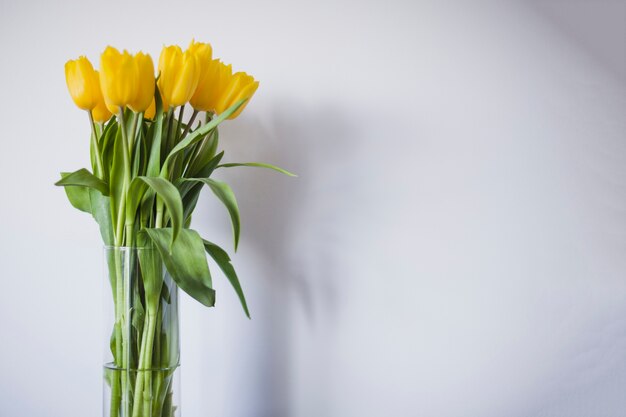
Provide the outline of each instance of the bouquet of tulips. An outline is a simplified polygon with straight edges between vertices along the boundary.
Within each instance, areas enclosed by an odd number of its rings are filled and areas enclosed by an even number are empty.
[[[105,376],[111,390],[110,417],[169,417],[175,415],[175,407],[168,403],[167,375],[143,374],[139,371],[168,367],[178,360],[178,352],[167,340],[172,338],[159,315],[171,301],[164,275],[171,276],[175,285],[206,306],[215,306],[215,294],[206,254],[214,260],[234,288],[248,318],[249,312],[239,280],[226,251],[189,228],[201,189],[206,185],[225,206],[230,216],[236,251],[240,233],[239,211],[233,191],[226,183],[210,178],[217,169],[241,166],[269,168],[287,175],[294,175],[276,166],[260,163],[221,163],[225,152],[219,151],[218,127],[223,121],[239,117],[260,84],[244,72],[233,73],[231,67],[212,57],[212,49],[209,44],[192,41],[186,52],[177,46],[163,47],[156,74],[151,56],[140,52],[133,55],[108,46],[101,55],[98,72],[84,56],[65,64],[66,81],[73,102],[88,114],[91,132],[90,143],[91,170],[84,169],[62,174],[56,185],[64,186],[70,202],[75,208],[91,214],[98,224],[105,246],[113,249],[107,257],[115,314],[110,346],[115,369],[123,371]],[[138,274],[128,283],[128,263],[116,248],[149,248],[136,252]],[[185,121],[184,112],[188,103],[193,110]]]

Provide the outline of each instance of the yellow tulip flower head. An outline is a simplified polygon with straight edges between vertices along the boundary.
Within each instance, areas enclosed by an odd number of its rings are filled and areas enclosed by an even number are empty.
[[[112,114],[108,109],[105,104],[103,100],[101,104],[100,102],[92,111],[92,116],[95,122],[102,123],[106,122],[111,118]]]
[[[200,68],[197,57],[193,52],[188,50],[183,53],[180,47],[176,46],[163,47],[158,64],[160,75],[158,83],[161,93],[165,100],[170,106],[174,107],[183,105],[188,102],[195,91],[200,77]]]
[[[247,101],[235,112],[227,119],[234,119],[240,114],[247,105],[251,98],[258,88],[259,82],[254,80],[254,78],[244,72],[237,72],[232,77],[230,81],[222,93],[217,103],[216,108],[217,113],[219,114],[223,112],[240,100],[247,99]]]
[[[206,67],[202,75],[195,92],[190,101],[194,109],[200,111],[208,111],[215,112],[219,100],[222,94],[230,82],[232,75],[232,65],[227,65],[216,59],[210,61]]]
[[[193,39],[188,47],[188,50],[195,54],[200,62],[200,66],[205,65],[212,59],[212,46],[208,43],[195,42]]]
[[[150,56],[139,51],[133,58],[135,70],[136,84],[136,90],[134,98],[128,103],[129,108],[135,112],[144,112],[150,105],[154,99],[155,85],[154,65]]]
[[[98,101],[96,106],[91,110],[94,121],[101,123],[107,121],[111,118],[112,114],[108,109],[104,100],[103,96],[101,92],[99,81],[99,72],[95,70],[96,76],[98,79]]]
[[[134,102],[137,94],[137,84],[138,86],[136,63],[132,56],[125,50],[122,54],[116,49],[110,46],[105,49],[101,56],[100,67],[100,82],[104,99],[108,109],[114,113],[118,113],[126,106]]]
[[[156,104],[154,99],[154,97],[149,106],[145,111],[144,113],[144,117],[148,119],[153,120],[156,114]]]
[[[82,56],[75,60],[70,60],[65,65],[65,73],[67,86],[71,97],[76,105],[83,110],[91,110],[95,108],[98,103],[98,97],[101,96],[99,84],[98,76],[89,60],[86,57]]]
[[[153,98],[148,108],[145,110],[144,117],[148,119],[152,120],[155,118],[156,112],[156,103],[153,95]],[[168,108],[167,104],[164,100],[162,94],[161,97],[162,103],[162,107],[165,112]]]
[[[189,100],[194,109],[201,111],[206,111],[200,103],[199,105],[198,100],[202,100],[203,95],[197,90],[201,90],[201,85],[205,85],[206,90],[207,76],[211,67],[212,61],[212,48],[210,44],[206,43],[195,42],[195,40],[192,40],[188,48],[189,51],[196,55],[199,67],[200,67],[200,73],[198,85],[193,95]]]

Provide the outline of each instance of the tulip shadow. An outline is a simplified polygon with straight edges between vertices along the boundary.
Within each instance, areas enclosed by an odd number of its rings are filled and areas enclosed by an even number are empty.
[[[340,304],[336,286],[338,278],[333,265],[334,254],[329,253],[327,242],[329,225],[322,225],[326,216],[325,207],[332,206],[333,195],[323,196],[324,181],[317,173],[325,169],[325,154],[344,155],[355,150],[355,144],[350,142],[349,128],[338,112],[327,109],[305,109],[296,103],[280,102],[274,105],[267,118],[261,120],[243,116],[223,130],[222,136],[228,139],[228,161],[248,162],[253,161],[272,163],[296,173],[298,178],[290,178],[268,170],[258,171],[252,167],[228,171],[228,178],[221,174],[233,187],[237,195],[243,220],[242,251],[256,253],[261,272],[254,279],[261,281],[263,298],[250,299],[255,326],[260,326],[254,360],[260,391],[253,396],[260,399],[254,415],[272,417],[287,417],[292,415],[290,407],[292,397],[290,380],[293,376],[292,364],[297,362],[294,339],[307,338],[310,331],[320,335],[318,327],[323,316],[334,316]],[[328,374],[324,371],[326,353],[318,349],[312,361],[319,361],[319,371],[322,379]],[[326,200],[322,207],[315,202],[319,197]],[[296,322],[299,335],[293,334]]]

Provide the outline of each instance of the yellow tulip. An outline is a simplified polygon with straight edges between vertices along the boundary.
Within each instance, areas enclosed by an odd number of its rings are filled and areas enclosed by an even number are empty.
[[[108,109],[115,114],[119,113],[121,109],[133,102],[136,96],[138,82],[135,61],[131,55],[125,50],[122,54],[116,49],[110,46],[105,49],[101,56],[100,67],[100,82],[104,99]]]
[[[156,104],[154,99],[154,97],[149,106],[145,111],[144,113],[144,117],[151,120],[155,118],[154,117],[156,113]]]
[[[111,118],[112,114],[108,109],[103,100],[103,102],[98,104],[92,111],[92,116],[95,122],[101,123],[106,122]]]
[[[212,58],[212,46],[208,43],[195,42],[193,39],[188,47],[188,50],[195,54],[199,60],[201,66],[208,63]]]
[[[98,76],[89,60],[86,57],[82,56],[75,60],[70,60],[65,65],[65,73],[67,86],[70,94],[73,100],[78,107],[84,110],[91,110],[95,108],[98,103],[98,97],[101,95],[100,90]]]
[[[188,50],[183,53],[180,47],[176,46],[163,47],[159,61],[159,69],[160,75],[158,85],[165,100],[170,106],[174,107],[183,105],[188,102],[195,91],[199,80],[200,70],[197,57],[194,53]]]
[[[156,104],[153,95],[153,98],[148,108],[145,110],[144,117],[153,120],[156,114]],[[164,111],[165,111],[169,108],[168,107],[167,103],[163,100],[163,96],[161,94],[161,98],[163,106]]]
[[[232,65],[227,65],[216,59],[210,61],[204,70],[195,92],[190,101],[193,108],[199,111],[208,111],[215,112],[219,100],[222,94],[230,82],[232,75]]]
[[[154,99],[155,84],[154,65],[150,56],[139,51],[133,58],[135,68],[136,86],[136,91],[133,99],[128,104],[129,108],[135,112],[142,112],[146,110]]]
[[[248,100],[234,113],[227,119],[234,119],[242,112],[259,86],[259,82],[254,80],[254,78],[244,72],[238,72],[233,75],[230,81],[222,93],[216,106],[216,110],[219,115],[243,98]]]
[[[108,109],[104,101],[103,95],[102,95],[99,83],[99,72],[95,71],[96,76],[98,79],[98,96],[97,105],[91,110],[93,119],[97,122],[106,122],[111,118],[112,114]]]

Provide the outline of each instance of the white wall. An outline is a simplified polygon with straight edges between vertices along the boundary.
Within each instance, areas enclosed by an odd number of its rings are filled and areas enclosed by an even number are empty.
[[[262,86],[242,117],[224,127],[222,135],[228,159],[274,162],[300,174],[295,180],[267,172],[231,171],[220,173],[238,193],[244,225],[240,251],[234,258],[250,302],[254,320],[245,319],[228,285],[218,276],[218,309],[208,310],[183,298],[183,409],[185,417],[518,416],[622,416],[626,407],[626,47],[625,1],[308,1],[241,1],[233,2],[0,2],[0,157],[2,289],[0,293],[0,416],[81,417],[99,415],[101,390],[101,253],[98,233],[90,218],[71,209],[62,190],[52,187],[58,172],[87,165],[88,124],[66,94],[62,64],[82,53],[95,60],[106,44],[158,54],[162,43],[186,43],[192,38],[213,43],[215,54],[260,78]],[[230,229],[224,210],[207,196],[198,207],[195,228],[228,246]]]

